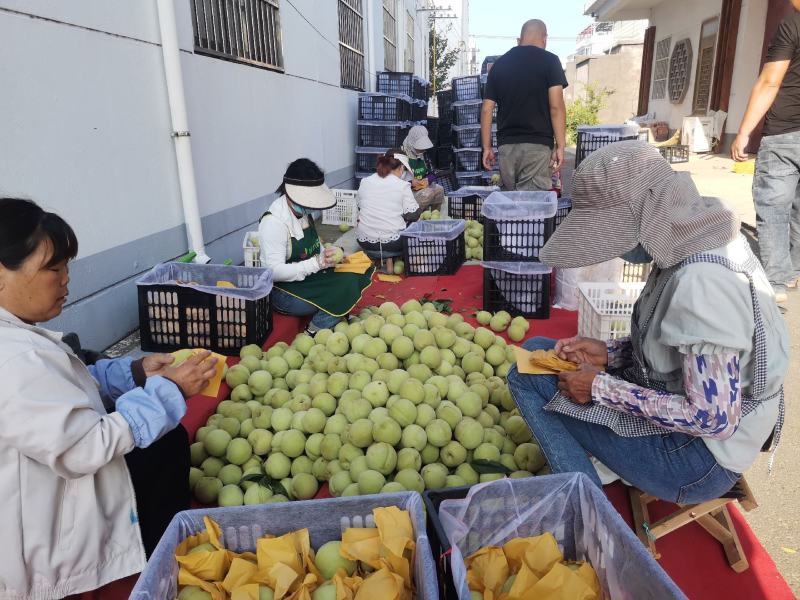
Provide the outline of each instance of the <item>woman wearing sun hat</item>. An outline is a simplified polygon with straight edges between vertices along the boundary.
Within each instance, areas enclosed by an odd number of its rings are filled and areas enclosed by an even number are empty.
[[[561,358],[580,364],[579,370],[556,376],[522,374],[512,367],[508,379],[511,392],[554,472],[582,471],[600,484],[589,454],[624,480],[655,497],[683,504],[700,502],[719,497],[729,491],[762,450],[776,447],[783,421],[783,381],[788,367],[789,345],[788,334],[765,273],[739,230],[738,218],[716,198],[701,197],[690,177],[674,172],[657,150],[643,142],[614,143],[589,155],[573,177],[573,209],[541,251],[541,261],[562,268],[582,267],[618,257],[634,262],[653,262],[653,269],[633,312],[630,337],[610,342],[579,337],[556,341],[537,337],[524,343],[527,349],[554,349]]]
[[[313,333],[320,329],[331,328],[350,312],[360,299],[364,289],[370,285],[374,267],[363,273],[337,273],[333,270],[335,249],[323,247],[315,227],[315,221],[321,210],[334,207],[337,201],[324,181],[324,173],[314,162],[306,158],[300,158],[290,164],[277,191],[279,195],[262,217],[259,224],[259,230],[262,264],[273,270],[273,290],[270,296],[273,308],[280,313],[299,316],[313,316],[306,331]]]
[[[416,125],[410,129],[402,145],[402,150],[409,160],[411,186],[417,203],[423,210],[432,209],[439,209],[444,199],[444,189],[440,185],[433,183],[433,167],[424,153],[434,146],[425,127],[421,125]]]

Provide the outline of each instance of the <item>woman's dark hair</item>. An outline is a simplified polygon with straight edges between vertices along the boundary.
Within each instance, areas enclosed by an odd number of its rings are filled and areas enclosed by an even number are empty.
[[[307,158],[300,158],[290,163],[284,175],[285,178],[304,180],[314,180],[324,178],[324,173],[316,163]],[[286,190],[283,180],[275,192],[280,195],[286,195]]]
[[[395,153],[402,154],[402,151],[398,149],[389,149],[384,155],[380,155],[377,160],[376,173],[382,178],[386,177],[391,172],[402,166],[402,163],[394,157]]]
[[[11,198],[0,198],[0,262],[6,269],[17,270],[34,253],[41,242],[46,239],[52,244],[53,253],[45,267],[51,267],[63,261],[74,259],[78,252],[78,241],[72,228],[59,216],[53,213],[47,212],[30,200]]]

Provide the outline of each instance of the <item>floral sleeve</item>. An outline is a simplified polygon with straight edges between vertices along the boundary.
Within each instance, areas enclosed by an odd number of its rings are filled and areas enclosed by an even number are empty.
[[[689,353],[684,356],[683,365],[684,386],[686,395],[671,394],[638,386],[605,373],[598,374],[593,383],[592,396],[594,401],[613,409],[643,417],[663,427],[692,435],[725,440],[736,431],[741,417],[741,403],[739,383],[740,369],[738,353],[705,355]]]
[[[625,337],[606,342],[608,353],[608,367],[615,369],[619,369],[625,367],[632,363],[631,353],[632,351],[630,337]]]

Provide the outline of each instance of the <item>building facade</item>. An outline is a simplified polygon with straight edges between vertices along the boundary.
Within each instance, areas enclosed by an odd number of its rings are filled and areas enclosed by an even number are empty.
[[[288,162],[306,156],[321,164],[332,187],[349,187],[353,175],[358,91],[375,89],[375,71],[410,69],[424,78],[428,75],[428,26],[415,0],[98,0],[53,3],[45,0],[0,0],[0,80],[4,82],[0,103],[0,137],[3,148],[0,163],[0,195],[28,197],[63,216],[77,231],[81,251],[71,267],[70,297],[62,315],[50,325],[57,330],[78,332],[87,347],[104,348],[138,327],[135,280],[154,265],[187,253],[187,229],[173,135],[190,136],[198,207],[206,251],[213,262],[241,262],[243,233],[252,228],[271,202]],[[167,1],[174,9],[188,131],[175,133],[166,82],[158,3]]]
[[[645,19],[636,21],[604,22],[593,23],[577,36],[575,53],[568,58],[565,71],[569,85],[565,90],[565,100],[568,104],[585,96],[587,85],[611,92],[599,114],[600,123],[608,124],[621,123],[637,114],[639,88],[640,84],[638,75],[642,60],[644,34],[649,24]]]
[[[688,117],[705,117],[713,111],[722,111],[728,114],[716,151],[727,151],[735,136],[746,108],[750,92],[762,66],[766,48],[781,19],[793,10],[789,0],[590,0],[585,7],[585,13],[601,20],[631,20],[648,19],[650,26],[646,32],[641,71],[638,114],[652,113],[658,121],[667,121],[671,130],[681,128]],[[753,137],[757,147],[758,136]]]

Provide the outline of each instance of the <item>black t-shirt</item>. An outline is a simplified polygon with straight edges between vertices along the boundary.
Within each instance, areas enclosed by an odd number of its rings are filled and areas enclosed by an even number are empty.
[[[800,130],[800,13],[795,12],[783,20],[770,44],[767,55],[766,62],[770,62],[790,60],[790,65],[786,73],[776,98],[767,114],[763,132],[765,136],[781,134]]]
[[[554,144],[554,133],[551,120],[548,91],[551,87],[558,86],[567,87],[567,81],[559,59],[555,54],[534,46],[517,46],[510,50],[496,61],[489,72],[485,89],[484,97],[496,102],[498,106],[498,145],[520,143],[531,143],[542,144],[552,148]]]

